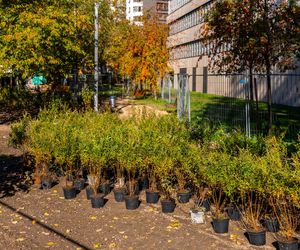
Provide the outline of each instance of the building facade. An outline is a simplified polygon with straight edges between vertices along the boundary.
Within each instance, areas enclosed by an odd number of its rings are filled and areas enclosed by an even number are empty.
[[[154,13],[157,17],[160,22],[165,23],[168,15],[168,1],[170,0],[126,0],[126,18],[133,23],[137,25],[142,25],[142,18],[145,13],[150,12]]]
[[[241,81],[245,76],[241,75],[225,76],[215,75],[209,72],[208,67],[208,55],[210,48],[206,46],[200,41],[201,35],[201,30],[204,23],[204,16],[212,7],[212,0],[170,0],[169,5],[169,14],[167,20],[170,30],[168,41],[168,46],[170,47],[171,59],[170,63],[173,69],[175,76],[179,74],[185,74],[189,75],[189,89],[193,91],[239,98],[244,98],[245,93],[244,88],[247,86],[240,85]],[[294,106],[300,106],[300,72],[299,68],[295,71],[291,71],[284,75],[274,74],[272,77],[272,87],[273,103]],[[267,101],[266,77],[262,75],[258,75],[254,77],[257,83],[258,95],[258,99],[262,101]],[[174,76],[174,82],[175,88],[178,84],[178,78]]]

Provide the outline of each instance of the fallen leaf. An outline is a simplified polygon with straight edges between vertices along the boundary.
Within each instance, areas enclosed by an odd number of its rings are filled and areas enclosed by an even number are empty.
[[[101,232],[103,230],[101,229],[97,229],[96,232]]]
[[[58,227],[60,225],[58,224],[53,224],[53,226]]]
[[[25,240],[25,238],[17,238],[16,241],[20,242]]]
[[[57,243],[52,242],[48,242],[47,245],[49,246],[53,246]]]
[[[118,232],[121,234],[122,234],[126,233],[123,231]]]
[[[67,228],[66,233],[70,233],[71,231],[72,230],[68,229]]]
[[[90,219],[92,220],[96,220],[97,218],[97,216],[91,216]]]
[[[0,215],[2,212],[2,210],[0,210]]]
[[[17,224],[19,222],[17,221],[12,221],[13,224]]]
[[[33,225],[37,223],[36,222],[35,220],[32,220],[32,223]]]
[[[168,226],[167,225],[167,229],[177,229],[181,226],[180,222],[176,220],[172,220]]]
[[[126,239],[129,237],[126,235],[124,235],[123,238]]]
[[[97,249],[101,247],[101,243],[94,243],[93,246],[96,250]]]
[[[47,236],[51,234],[47,232],[42,232],[42,234]]]
[[[118,220],[118,217],[113,217],[114,220]]]
[[[44,214],[45,216],[49,216],[49,215],[46,211]]]
[[[57,190],[53,190],[53,193],[57,193]]]
[[[116,243],[110,243],[109,245],[109,249],[111,249],[116,247]]]
[[[169,243],[170,243],[173,241],[171,240],[166,241]]]

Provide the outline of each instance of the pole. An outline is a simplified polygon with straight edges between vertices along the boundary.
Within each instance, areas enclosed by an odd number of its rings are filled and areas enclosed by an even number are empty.
[[[99,16],[99,12],[98,14],[99,7],[99,3],[95,3],[95,34],[94,53],[94,76],[95,84],[94,103],[94,109],[97,113],[98,111],[98,92],[99,78],[98,55],[98,36],[99,20],[98,22]]]

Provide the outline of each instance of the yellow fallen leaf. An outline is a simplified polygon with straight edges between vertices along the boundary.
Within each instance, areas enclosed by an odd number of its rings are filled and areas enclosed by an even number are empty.
[[[53,226],[58,227],[60,225],[58,224],[53,224]]]
[[[111,249],[116,247],[116,243],[110,243],[109,245],[109,249]]]
[[[126,235],[124,235],[123,238],[126,239],[129,237]]]
[[[54,193],[57,193],[57,190],[53,190]]]
[[[0,210],[0,215],[2,212],[2,210]]]
[[[16,241],[20,242],[25,240],[25,238],[17,238]]]
[[[67,228],[66,233],[70,233],[71,231],[72,230],[68,229]]]
[[[36,222],[35,220],[32,220],[32,223],[33,225],[37,223]]]
[[[49,216],[49,215],[46,211],[44,214],[45,216]]]
[[[91,216],[90,219],[95,220],[98,218],[95,216]]]
[[[96,232],[101,232],[103,230],[101,229],[97,229]]]
[[[170,243],[173,241],[171,240],[166,241],[169,243]]]
[[[122,234],[126,233],[123,231],[118,232],[121,234]]]
[[[17,221],[12,221],[12,224],[17,224],[19,222]]]
[[[93,246],[96,250],[97,249],[101,247],[101,243],[94,243]]]
[[[57,243],[52,242],[48,242],[47,245],[49,246],[53,246]]]

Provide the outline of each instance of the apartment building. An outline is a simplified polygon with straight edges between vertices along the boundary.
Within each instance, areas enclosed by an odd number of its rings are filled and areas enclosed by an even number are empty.
[[[200,40],[201,34],[201,28],[204,24],[204,15],[208,13],[212,6],[212,0],[170,0],[169,5],[169,14],[167,20],[170,30],[168,41],[169,46],[171,49],[171,59],[170,63],[174,71],[174,75],[181,74],[189,74],[189,89],[193,91],[240,98],[244,98],[245,93],[244,88],[247,87],[240,84],[242,76],[215,76],[208,71],[208,55],[210,48],[204,45]],[[294,74],[290,76],[286,75],[282,76],[275,75],[272,77],[273,103],[295,106],[300,106],[300,69],[296,71],[291,71],[286,73]],[[266,88],[266,76],[257,76],[256,79],[258,91],[258,99],[265,102],[267,97]],[[174,77],[174,87],[178,86],[178,78]]]
[[[126,0],[126,18],[136,25],[142,25],[142,24],[141,20],[143,15],[147,12],[151,12],[155,14],[158,18],[160,22],[165,23],[167,18],[168,12],[168,1],[170,0]]]

